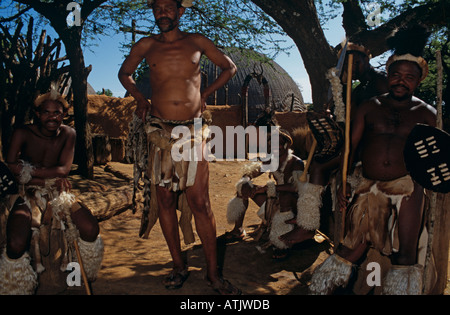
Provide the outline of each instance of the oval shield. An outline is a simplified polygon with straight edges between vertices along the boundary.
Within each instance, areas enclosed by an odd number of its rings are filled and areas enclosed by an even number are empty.
[[[408,171],[413,179],[425,188],[436,192],[445,193],[450,192],[450,135],[444,131],[428,125],[421,124],[417,124],[413,129],[407,139],[404,150],[404,160]]]

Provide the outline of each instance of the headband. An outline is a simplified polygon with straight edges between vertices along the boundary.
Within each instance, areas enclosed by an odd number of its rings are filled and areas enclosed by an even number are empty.
[[[68,103],[62,95],[60,95],[52,84],[50,92],[41,95],[36,98],[34,102],[35,109],[39,108],[43,103],[49,100],[59,102],[64,108],[66,111],[69,107]]]
[[[192,5],[193,0],[175,0],[176,2],[180,2],[182,7],[187,8],[192,7],[193,3]],[[154,4],[156,0],[147,0],[147,3],[150,8],[153,4]]]
[[[422,71],[422,75],[420,79],[420,81],[424,80],[427,77],[428,73],[428,64],[424,58],[419,56],[415,56],[411,54],[407,53],[409,54],[399,55],[392,55],[388,60],[386,64],[386,67],[387,71],[392,64],[398,61],[408,61],[416,63],[420,68]]]

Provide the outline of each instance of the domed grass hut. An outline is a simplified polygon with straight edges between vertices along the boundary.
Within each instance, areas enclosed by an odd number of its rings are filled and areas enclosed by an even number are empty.
[[[261,54],[248,50],[242,50],[235,48],[228,48],[223,50],[231,58],[238,68],[237,74],[228,82],[228,84],[209,97],[207,101],[207,105],[247,105],[243,107],[245,111],[243,124],[253,123],[259,114],[264,110],[266,106],[271,106],[277,111],[305,111],[306,109],[300,90],[296,83],[280,65]],[[203,58],[201,62],[202,78],[202,87],[208,86],[220,74],[220,68],[217,67],[206,58]],[[151,99],[151,88],[149,78],[148,70],[146,70],[137,84],[140,91],[149,99]]]

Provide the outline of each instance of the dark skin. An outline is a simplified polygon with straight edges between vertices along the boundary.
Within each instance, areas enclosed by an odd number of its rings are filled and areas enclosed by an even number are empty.
[[[143,120],[148,112],[154,116],[164,119],[177,120],[187,120],[200,117],[206,106],[206,100],[209,95],[224,85],[236,72],[236,65],[216,47],[212,41],[201,35],[182,32],[178,27],[180,18],[186,10],[182,7],[178,7],[174,0],[156,0],[152,7],[154,16],[161,33],[151,37],[143,38],[133,46],[129,55],[123,63],[119,72],[119,79],[128,92],[137,100],[136,114]],[[208,193],[209,187],[209,171],[208,162],[204,158],[198,162],[196,176],[194,185],[186,189],[187,200],[194,216],[197,231],[202,242],[207,262],[207,277],[213,285],[222,283],[217,266],[216,228],[214,216],[212,212]],[[174,263],[174,272],[179,272],[186,268],[181,252],[176,210],[176,194],[163,187],[157,186],[157,195],[159,210],[159,220]],[[150,67],[150,82],[153,92],[151,105],[137,88],[132,75],[140,63],[144,58]],[[201,91],[201,82],[200,59],[202,55],[206,56],[222,70],[220,74],[213,83]]]
[[[388,92],[388,86],[386,78],[376,73],[371,66],[367,55],[358,51],[351,51],[347,53],[353,55],[352,74],[352,80],[360,80],[360,85],[352,92],[351,99],[351,118],[353,119],[356,109],[365,101],[372,97]],[[310,168],[310,181],[311,183],[324,186],[328,184],[331,173],[338,168],[341,162],[341,154],[335,158],[323,163],[319,163],[313,159]],[[342,82],[346,82],[347,57],[343,67],[344,70]],[[362,85],[363,86],[367,87],[367,91],[363,91]]]
[[[366,178],[383,181],[390,181],[408,175],[403,157],[403,151],[406,140],[413,127],[418,123],[426,124],[432,126],[436,126],[436,112],[434,108],[412,95],[420,82],[421,70],[415,63],[407,61],[399,61],[390,66],[388,78],[389,92],[362,104],[357,111],[352,125],[351,146],[349,165],[355,160],[355,152],[360,146],[363,174]],[[399,210],[399,240],[400,244],[399,251],[392,259],[394,264],[411,265],[416,262],[417,244],[422,219],[423,203],[423,188],[418,184],[414,182],[414,190],[411,196],[404,199]],[[340,255],[352,262],[358,260],[370,244],[363,243],[355,249],[341,248]],[[341,190],[338,196],[341,209],[348,207],[348,195],[344,197]],[[350,192],[349,184],[345,191]]]
[[[74,129],[61,124],[66,111],[60,102],[47,100],[36,109],[36,123],[16,130],[13,134],[6,161],[13,174],[19,179],[22,167],[19,160],[25,160],[32,164],[35,168],[32,173],[32,178],[26,185],[45,186],[45,179],[57,179],[54,184],[58,191],[70,191],[71,185],[67,178],[70,171],[74,155],[76,134]],[[29,246],[31,235],[31,227],[39,227],[41,223],[32,220],[31,211],[23,202],[23,198],[18,198],[8,217],[7,230],[7,253],[9,257],[15,259],[21,257]],[[99,232],[99,227],[96,220],[88,209],[81,207],[78,211],[71,213],[72,221],[78,229],[83,240],[90,242],[95,240]]]
[[[280,211],[283,212],[296,209],[297,198],[298,198],[295,185],[288,183],[283,184],[278,184],[275,186],[277,191],[280,205]],[[252,187],[248,184],[244,184],[241,189],[242,197],[246,209],[248,206],[249,199],[252,199],[260,208],[267,198],[267,185],[262,186],[254,185]],[[293,156],[290,163],[286,167],[283,172],[284,177],[286,181],[291,176],[293,171],[303,170],[304,168],[303,162],[300,158]],[[286,141],[280,137],[279,158],[279,168],[285,162],[288,157],[289,146],[285,147]],[[243,231],[243,224],[245,213],[243,213],[236,223],[231,233],[235,235],[241,235]],[[256,177],[257,177],[265,173],[259,173]]]
[[[362,88],[358,87],[352,92],[351,100],[352,118],[356,110],[367,97],[372,97],[376,95],[382,94],[388,91],[387,80],[383,77],[375,72],[371,66],[367,55],[358,51],[349,51],[348,54],[353,54],[352,75],[352,79],[361,81],[360,86],[366,86],[365,92]],[[339,153],[337,156],[325,162],[320,162],[320,163],[313,158],[309,170],[309,182],[312,184],[324,186],[328,185],[332,172],[338,169],[342,161],[342,153]],[[283,237],[283,241],[290,245],[301,242],[309,237],[311,233],[303,233],[304,231],[296,227],[294,230]],[[347,57],[343,67],[344,71],[342,81],[346,82]]]

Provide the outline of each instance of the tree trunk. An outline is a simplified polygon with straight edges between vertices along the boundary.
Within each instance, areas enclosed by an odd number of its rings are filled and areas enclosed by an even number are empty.
[[[69,72],[72,78],[73,100],[75,127],[77,134],[75,160],[78,165],[80,174],[92,180],[93,176],[93,152],[91,135],[89,126],[87,122],[87,80],[90,70],[85,68],[83,52],[81,46],[82,26],[76,26],[68,27],[66,19],[68,14],[67,5],[71,0],[63,0],[52,3],[43,2],[38,0],[14,0],[17,2],[32,6],[34,10],[38,12],[48,19],[54,29],[59,35],[65,46],[67,56],[70,62]],[[90,1],[84,1],[82,5],[82,12],[81,21],[86,20],[90,13],[102,3],[107,0],[92,0]]]
[[[295,43],[302,57],[312,88],[312,98],[315,110],[322,110],[327,101],[329,83],[325,76],[328,70],[336,64],[337,58],[327,41],[324,34],[319,21],[316,8],[313,0],[295,1],[283,0],[279,1],[267,0],[251,0],[275,20]]]
[[[266,13],[272,17],[294,41],[301,55],[311,83],[314,108],[319,111],[327,101],[329,83],[325,77],[328,70],[337,64],[337,49],[333,49],[328,43],[319,22],[317,11],[313,0],[294,1],[290,0],[251,0]],[[344,12],[343,17],[343,24],[348,38],[352,41],[360,43],[369,49],[374,57],[383,53],[389,49],[386,43],[386,39],[391,36],[393,31],[403,26],[421,23],[428,25],[441,25],[449,20],[444,13],[450,11],[450,2],[446,1],[433,2],[412,8],[374,29],[369,30],[366,24],[366,18],[362,13],[360,6],[360,1],[350,0],[343,3]]]
[[[91,69],[85,67],[83,52],[81,46],[81,28],[74,28],[70,29],[66,29],[66,32],[60,35],[65,46],[67,55],[70,62],[70,75],[72,79],[73,101],[75,127],[77,135],[75,154],[75,161],[78,165],[78,169],[81,175],[89,179],[93,179],[93,167],[94,163],[93,154],[92,139],[89,125],[87,122],[87,106],[88,102],[87,93],[87,78]]]

